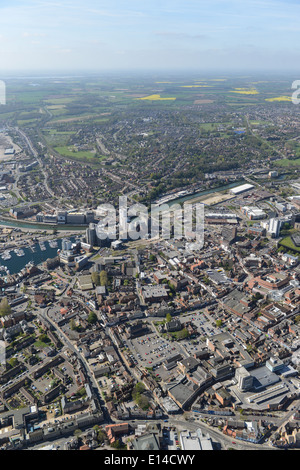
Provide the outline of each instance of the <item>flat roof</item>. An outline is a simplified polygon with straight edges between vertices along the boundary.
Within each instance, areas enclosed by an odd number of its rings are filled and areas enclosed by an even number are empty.
[[[246,191],[254,188],[254,185],[249,184],[245,184],[234,188],[231,188],[230,191],[231,193],[238,194],[238,193]]]

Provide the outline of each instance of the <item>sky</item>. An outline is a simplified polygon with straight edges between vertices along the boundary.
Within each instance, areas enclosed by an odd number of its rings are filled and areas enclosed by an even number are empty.
[[[0,0],[0,71],[26,70],[30,71],[71,70],[85,71],[136,70],[174,70],[183,72],[189,70],[250,71],[297,71],[300,67],[300,0],[125,0],[66,0],[62,1],[40,0]]]

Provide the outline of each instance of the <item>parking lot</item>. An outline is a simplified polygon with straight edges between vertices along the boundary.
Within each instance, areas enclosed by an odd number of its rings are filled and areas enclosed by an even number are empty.
[[[168,450],[170,451],[179,450],[180,448],[178,435],[177,431],[171,430],[166,430],[166,428],[163,432],[163,438]]]
[[[163,380],[171,377],[172,372],[167,370],[163,367],[163,363],[167,358],[180,353],[184,357],[195,354],[196,351],[202,348],[206,344],[200,340],[219,333],[223,330],[215,326],[215,321],[209,318],[209,315],[198,311],[192,313],[181,315],[179,318],[182,323],[191,321],[197,328],[199,335],[197,338],[183,340],[179,342],[174,341],[170,342],[156,332],[153,327],[153,332],[147,334],[147,335],[132,339],[127,340],[126,345],[130,350],[131,357],[135,364],[139,364],[154,371],[156,376]]]
[[[179,318],[181,322],[191,321],[196,327],[199,334],[197,339],[199,342],[199,345],[193,345],[193,342],[190,340],[184,340],[182,343],[186,348],[189,353],[192,354],[201,347],[203,347],[204,344],[199,341],[199,339],[209,337],[221,333],[222,329],[217,327],[214,320],[210,318],[208,314],[204,314],[203,312],[195,311],[195,312],[183,315]]]
[[[161,365],[165,359],[176,354],[181,354],[185,356],[187,355],[179,343],[167,341],[158,334],[153,332],[141,337],[127,340],[127,346],[131,351],[133,358],[137,364],[140,364],[145,367],[152,368],[157,374],[160,377],[164,370]]]

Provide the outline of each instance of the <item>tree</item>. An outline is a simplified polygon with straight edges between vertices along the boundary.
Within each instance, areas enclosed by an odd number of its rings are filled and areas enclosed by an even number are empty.
[[[141,409],[143,410],[147,410],[149,407],[149,401],[147,397],[144,395],[142,394],[137,396],[136,402]]]
[[[100,273],[100,285],[103,286],[107,286],[108,282],[108,279],[107,272],[103,270]]]
[[[70,324],[70,328],[72,331],[76,330],[76,323],[74,319],[71,319]]]
[[[96,286],[100,286],[100,274],[97,272],[93,272],[91,275],[92,281]]]
[[[88,317],[88,321],[90,324],[94,324],[96,323],[98,318],[97,319],[97,315],[93,312],[90,312],[90,313]]]
[[[49,343],[50,341],[50,340],[46,334],[41,334],[38,339],[40,341],[44,343]]]
[[[6,297],[2,299],[0,303],[0,316],[3,317],[11,314],[12,312],[12,310],[10,306]]]
[[[16,367],[19,363],[18,359],[16,358],[11,358],[8,362],[8,363],[12,368]]]
[[[184,329],[178,332],[177,337],[178,340],[186,339],[189,335],[189,333],[187,329],[185,327]]]
[[[144,383],[140,382],[136,384],[134,388],[132,393],[133,397],[137,394],[141,394],[145,389]]]
[[[171,322],[172,318],[171,314],[169,312],[166,316],[166,320],[168,323]]]

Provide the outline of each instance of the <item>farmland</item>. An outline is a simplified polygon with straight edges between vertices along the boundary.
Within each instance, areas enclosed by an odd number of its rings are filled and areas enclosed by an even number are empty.
[[[7,106],[0,108],[0,126],[18,126],[28,135],[39,153],[48,172],[49,187],[60,197],[60,184],[72,185],[68,175],[69,168],[73,168],[76,175],[80,173],[80,166],[84,166],[87,179],[89,173],[95,176],[93,195],[101,194],[105,200],[116,197],[123,181],[128,183],[124,190],[135,188],[133,197],[138,201],[152,200],[167,192],[200,184],[207,174],[213,174],[217,171],[239,171],[251,169],[253,161],[268,164],[270,169],[284,169],[288,171],[298,167],[300,155],[298,151],[296,121],[298,110],[289,100],[291,80],[282,78],[267,80],[262,77],[205,76],[172,74],[165,76],[120,76],[112,74],[104,76],[51,78],[32,81],[28,79],[18,80],[11,79],[7,84]],[[84,184],[86,195],[90,184]],[[23,189],[30,199],[24,182]]]

